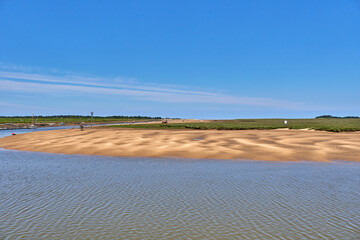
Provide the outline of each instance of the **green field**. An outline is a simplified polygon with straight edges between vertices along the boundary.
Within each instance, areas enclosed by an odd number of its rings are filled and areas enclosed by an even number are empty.
[[[62,123],[66,124],[86,122],[84,123],[91,123],[91,116],[64,115],[60,115],[58,116],[34,116],[34,120],[37,124],[46,123],[54,123],[58,124]],[[151,118],[153,117],[137,116],[111,116],[103,117],[93,116],[93,123],[108,122],[122,122],[148,120],[158,120],[162,118],[157,117]],[[10,123],[19,124],[32,124],[33,120],[32,116],[25,116],[3,117],[0,116],[0,124]]]
[[[157,129],[196,129],[205,130],[209,129],[226,130],[239,130],[262,129],[276,129],[280,128],[301,129],[310,129],[326,131],[337,132],[360,131],[360,118],[317,118],[315,119],[249,119],[227,120],[216,120],[209,122],[188,123],[148,124],[120,125],[107,126],[109,127],[132,128]],[[287,125],[284,124],[284,120],[288,121]]]

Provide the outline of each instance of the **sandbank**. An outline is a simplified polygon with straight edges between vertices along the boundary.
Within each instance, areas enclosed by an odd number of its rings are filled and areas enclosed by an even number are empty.
[[[338,133],[300,130],[236,130],[230,131],[208,130],[164,130],[130,129],[86,128],[83,132],[78,129],[55,130],[29,133],[0,138],[0,147],[7,149],[41,152],[69,154],[78,154],[127,157],[169,157],[203,159],[234,159],[284,161],[300,161],[304,160],[317,161],[347,160],[352,161],[360,161],[360,132],[344,133]]]

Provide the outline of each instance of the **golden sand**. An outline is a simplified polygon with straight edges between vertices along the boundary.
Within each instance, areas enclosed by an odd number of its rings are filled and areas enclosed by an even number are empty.
[[[78,129],[59,130],[36,132],[0,138],[0,147],[9,149],[42,152],[72,154],[78,154],[133,157],[171,157],[205,159],[241,159],[283,161],[292,161],[303,160],[320,161],[343,160],[360,161],[360,133],[337,133],[301,130],[236,130],[229,131],[207,130],[162,130],[107,128],[86,128],[83,132]]]

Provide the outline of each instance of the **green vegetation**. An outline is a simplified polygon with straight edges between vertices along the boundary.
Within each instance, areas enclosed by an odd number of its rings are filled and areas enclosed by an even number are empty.
[[[34,119],[37,124],[46,123],[57,123],[55,124],[63,123],[67,124],[72,123],[77,123],[84,122],[91,123],[91,116],[71,115],[57,115],[55,116],[35,116]],[[126,122],[130,121],[153,120],[158,120],[162,118],[156,117],[134,116],[108,116],[104,117],[94,116],[93,121],[94,123],[107,122],[119,122],[123,121]],[[16,116],[10,117],[4,116],[0,116],[0,124],[9,123],[13,123],[28,124],[32,123],[33,119],[32,116]]]
[[[356,116],[349,116],[341,117],[329,115],[322,115],[315,118],[360,118],[360,117]]]
[[[249,119],[227,120],[216,120],[209,122],[186,123],[152,124],[119,125],[107,126],[110,127],[133,128],[158,129],[199,129],[204,130],[208,129],[227,130],[239,130],[262,129],[276,129],[280,128],[301,129],[311,129],[335,132],[356,131],[360,131],[360,118],[317,118],[315,119]],[[284,120],[288,121],[287,125],[284,124]]]

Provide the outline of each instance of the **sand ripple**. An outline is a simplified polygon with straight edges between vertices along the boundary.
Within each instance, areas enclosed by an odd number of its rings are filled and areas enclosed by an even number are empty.
[[[27,133],[0,139],[0,148],[54,153],[136,157],[170,157],[193,158],[222,159],[248,159],[281,161],[304,160],[320,161],[345,160],[360,161],[360,133],[337,133],[293,130],[257,130],[237,131],[197,130],[149,130],[127,129],[113,129],[96,128],[83,131],[73,129]]]

